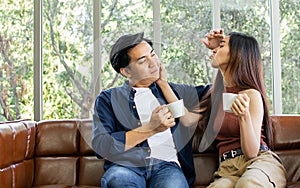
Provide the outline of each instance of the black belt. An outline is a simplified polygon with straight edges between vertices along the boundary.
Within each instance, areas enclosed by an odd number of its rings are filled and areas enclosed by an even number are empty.
[[[221,158],[221,162],[226,160],[229,159],[234,158],[238,156],[243,155],[242,149],[240,148],[236,148],[238,149],[228,151],[222,154]],[[269,150],[268,146],[264,145],[260,145],[260,151],[265,151]]]

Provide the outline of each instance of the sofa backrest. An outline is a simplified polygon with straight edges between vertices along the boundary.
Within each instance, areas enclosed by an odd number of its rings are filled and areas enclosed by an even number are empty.
[[[0,124],[0,187],[10,188],[11,187],[29,188],[29,187],[58,184],[63,184],[75,187],[83,186],[90,187],[94,186],[99,188],[100,180],[104,172],[103,169],[103,160],[98,159],[91,148],[92,120],[49,120],[37,122],[24,120],[24,121],[5,122]],[[288,173],[288,181],[293,182],[300,181],[300,115],[272,115],[273,120],[277,120],[277,123],[273,123],[275,151],[280,157]],[[196,177],[195,186],[205,186],[213,179],[213,172],[217,169],[218,163],[217,153],[207,152],[205,153],[195,153],[194,158],[196,170]]]
[[[272,119],[274,120],[273,126],[274,146],[274,151],[278,154],[287,170],[287,177],[289,182],[293,182],[300,181],[300,115],[272,115]]]
[[[34,177],[34,158],[33,160],[35,143],[36,123],[33,121],[16,121],[10,122],[0,123],[0,187],[10,188],[11,187],[21,188],[26,187],[31,187]]]
[[[92,120],[55,120],[53,121],[42,121],[37,123],[35,158],[35,175],[34,186],[57,184],[66,184],[72,186],[78,185],[95,186],[100,186],[100,178],[103,173],[102,161],[96,158],[93,151],[90,146],[91,140],[91,134]]]

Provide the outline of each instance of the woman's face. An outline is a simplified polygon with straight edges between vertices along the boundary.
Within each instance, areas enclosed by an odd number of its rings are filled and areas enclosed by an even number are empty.
[[[215,48],[213,53],[215,53],[213,58],[212,59],[212,67],[222,69],[220,70],[225,70],[227,66],[230,59],[230,55],[229,42],[230,37],[228,36],[226,36],[222,41],[221,39],[220,45],[217,50]]]

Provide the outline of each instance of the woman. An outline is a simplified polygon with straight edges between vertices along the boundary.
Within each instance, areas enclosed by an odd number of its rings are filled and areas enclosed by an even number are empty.
[[[235,187],[265,187],[286,187],[286,172],[278,156],[268,148],[272,146],[272,132],[266,93],[264,86],[262,68],[262,63],[259,46],[255,38],[245,34],[233,32],[225,37],[220,37],[223,31],[214,31],[206,35],[207,40],[203,40],[204,44],[209,48],[213,50],[212,61],[212,67],[220,69],[209,95],[211,100],[207,120],[201,125],[207,125],[206,130],[200,145],[200,150],[204,151],[213,140],[218,150],[220,159],[219,167],[214,175],[215,179],[209,186],[209,188],[218,187],[226,188]],[[223,112],[222,107],[222,92],[232,93],[236,93],[237,96],[231,107],[232,112]]]

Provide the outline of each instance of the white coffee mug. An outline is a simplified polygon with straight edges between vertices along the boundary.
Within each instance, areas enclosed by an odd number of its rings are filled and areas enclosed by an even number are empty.
[[[223,93],[223,110],[226,112],[232,112],[231,107],[233,102],[238,95],[233,93]]]
[[[184,115],[185,115],[184,104],[183,99],[167,104],[167,106],[169,110],[172,114],[174,118],[180,117]]]

